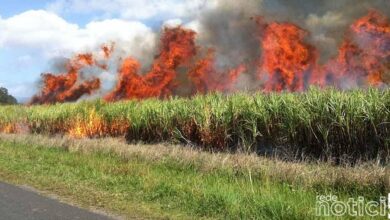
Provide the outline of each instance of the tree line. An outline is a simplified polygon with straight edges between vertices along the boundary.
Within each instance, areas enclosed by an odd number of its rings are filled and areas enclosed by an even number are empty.
[[[9,94],[7,89],[3,87],[0,87],[0,105],[7,104],[16,104],[17,102],[16,98]]]

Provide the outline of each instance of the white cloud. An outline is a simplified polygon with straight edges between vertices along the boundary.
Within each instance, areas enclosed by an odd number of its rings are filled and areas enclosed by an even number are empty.
[[[142,23],[135,21],[126,21],[118,19],[112,19],[100,21],[95,21],[88,23],[83,29],[76,24],[69,23],[54,13],[42,10],[31,10],[6,19],[0,19],[0,47],[17,48],[32,50],[41,54],[46,58],[50,58],[58,55],[66,56],[73,52],[83,50],[90,50],[95,48],[104,43],[119,41],[126,43],[128,49],[135,53],[143,49],[149,45],[153,47],[155,35],[151,29]]]
[[[177,18],[175,19],[170,19],[164,22],[163,26],[170,27],[176,27],[183,24],[183,21],[181,19]]]
[[[64,20],[54,14],[43,11],[28,11],[21,14],[11,17],[7,19],[1,20],[0,33],[1,45],[12,47],[15,46],[19,46],[46,47],[55,46],[56,43],[60,42],[69,37],[69,34],[74,33],[78,31],[78,26],[68,23]]]
[[[12,17],[6,18],[0,18],[0,49],[21,51],[24,53],[16,55],[14,64],[26,68],[31,68],[31,62],[38,60],[42,63],[47,63],[55,57],[69,57],[76,52],[94,51],[105,43],[115,42],[117,50],[114,55],[117,58],[130,55],[139,58],[147,54],[154,49],[156,41],[156,34],[148,27],[141,22],[116,19],[109,19],[101,21],[93,21],[80,28],[79,25],[70,23],[54,13],[43,10],[30,10]],[[38,79],[40,72],[32,72],[31,75],[25,77],[26,80],[21,80],[20,83],[12,83],[6,80],[2,85],[7,87],[12,94],[18,97],[22,97],[36,92],[36,80],[32,81],[32,78]],[[103,74],[103,78],[112,82],[116,76],[114,68],[111,73],[107,73]]]
[[[201,9],[215,5],[216,0],[150,0],[146,1],[134,0],[56,0],[55,2],[51,3],[47,6],[48,10],[54,11],[60,13],[84,13],[101,12],[113,14],[119,14],[122,18],[131,19],[146,19],[167,14],[172,17],[185,17],[195,13]]]

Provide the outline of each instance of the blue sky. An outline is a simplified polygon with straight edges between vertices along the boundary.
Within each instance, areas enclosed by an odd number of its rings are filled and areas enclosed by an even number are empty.
[[[70,57],[73,53],[86,51],[95,49],[103,43],[114,41],[125,42],[126,47],[124,50],[130,53],[135,53],[153,45],[156,34],[159,30],[160,26],[167,22],[185,23],[192,23],[191,14],[206,7],[212,1],[200,0],[153,0],[149,1],[129,0],[25,0],[21,1],[9,0],[0,0],[0,85],[9,89],[10,93],[19,98],[28,98],[38,91],[40,73],[51,70],[51,64],[57,57]],[[143,41],[139,42],[140,37]]]
[[[39,1],[33,0],[17,1],[17,2],[13,0],[1,0],[0,14],[4,17],[9,17],[23,12],[28,10],[39,9],[45,8],[45,7],[49,2],[50,1],[42,0],[37,0]]]
[[[11,91],[20,90],[17,88],[25,82],[29,82],[33,81],[37,74],[30,74],[37,71],[39,72],[42,67],[42,63],[36,62],[36,65],[30,65],[26,68],[16,63],[14,58],[21,57],[24,55],[28,55],[26,51],[18,49],[6,48],[0,48],[0,86],[4,86],[8,87]],[[15,1],[9,0],[0,0],[0,15],[3,19],[23,12],[29,10],[44,8],[47,2],[48,1],[21,1],[17,4],[15,4]],[[16,95],[24,96],[23,91],[22,93]]]

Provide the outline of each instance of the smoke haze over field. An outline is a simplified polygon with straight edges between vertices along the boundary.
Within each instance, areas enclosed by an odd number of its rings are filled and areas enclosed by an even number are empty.
[[[310,32],[308,39],[320,50],[321,60],[326,60],[331,56],[336,56],[337,49],[349,27],[355,20],[367,14],[368,10],[373,9],[379,10],[388,17],[390,16],[390,1],[386,0],[364,0],[357,2],[354,0],[315,0],[311,1],[301,0],[250,0],[246,1],[224,0],[219,0],[214,7],[198,15],[197,18],[201,24],[201,28],[199,32],[201,38],[204,42],[215,46],[220,54],[230,58],[229,61],[237,62],[237,54],[243,54],[246,58],[250,59],[257,56],[260,52],[256,46],[256,40],[254,37],[255,24],[250,18],[254,16],[263,16],[266,21],[290,22],[296,24]]]
[[[119,82],[128,93],[131,86],[133,92],[134,87],[120,82],[122,74],[122,80],[145,75],[146,85],[157,85],[170,72],[171,78],[164,83],[164,95],[155,93],[155,97],[183,94],[188,95],[199,92],[216,91],[229,92],[239,89],[274,91],[286,90],[291,91],[299,91],[306,88],[309,84],[324,85],[335,85],[341,88],[350,88],[369,85],[381,86],[389,81],[389,52],[390,45],[389,34],[390,0],[363,0],[358,2],[351,0],[306,1],[302,0],[249,0],[245,1],[223,0],[168,1],[155,0],[146,2],[117,0],[109,1],[104,0],[96,1],[57,0],[47,4],[45,10],[32,10],[6,18],[0,16],[0,48],[17,51],[21,48],[27,52],[20,58],[27,65],[33,65],[40,62],[32,54],[41,54],[48,65],[40,70],[66,77],[70,66],[77,65],[78,72],[69,85],[71,91],[94,78],[100,79],[99,89],[95,84],[94,91],[85,91],[89,96],[81,94],[80,98],[105,96],[117,88]],[[177,60],[176,50],[184,51],[187,49],[171,47],[162,48],[162,39],[168,33],[163,27],[175,28],[179,23],[184,31],[194,30],[196,35],[186,40],[171,39],[171,43],[180,42],[190,45],[195,44],[196,51],[185,58]],[[77,61],[71,57],[91,52],[97,64],[92,65]],[[61,17],[75,17],[80,16],[94,16],[83,25],[71,23]],[[122,68],[128,58],[135,59],[137,68],[132,73]],[[114,49],[108,58],[102,57],[101,45],[109,45],[113,43]],[[174,65],[162,64],[170,61],[179,62]],[[36,76],[40,72],[35,69],[33,73],[26,74]],[[363,25],[357,22],[366,17]],[[64,88],[57,88],[57,92],[62,93]],[[128,98],[134,97],[133,93],[123,97]],[[41,81],[40,86],[45,87],[45,82]],[[172,36],[183,37],[182,33]],[[152,78],[147,74],[151,74],[158,78]],[[103,62],[106,68],[100,68]]]

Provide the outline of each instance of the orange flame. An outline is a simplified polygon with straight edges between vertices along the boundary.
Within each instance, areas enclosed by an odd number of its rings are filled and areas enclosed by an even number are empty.
[[[367,53],[381,57],[386,57],[390,56],[390,50],[389,46],[390,36],[390,24],[388,18],[382,14],[377,11],[371,10],[367,15],[357,20],[351,27],[351,28],[360,44],[363,49],[363,46]]]
[[[367,15],[357,20],[351,27],[351,31],[348,37],[340,47],[338,56],[327,64],[324,71],[326,73],[327,81],[332,82],[338,86],[344,83],[354,83],[360,86],[370,85],[377,86],[385,82],[384,78],[384,74],[389,71],[390,47],[390,24],[387,18],[383,15],[376,11],[370,11]]]
[[[113,42],[110,46],[106,45],[103,45],[101,48],[104,54],[104,56],[106,59],[110,58],[110,55],[111,57],[113,50],[114,52],[114,48],[115,44]]]
[[[264,73],[268,73],[268,78],[265,83],[265,91],[280,91],[284,90],[295,91],[302,91],[305,86],[305,75],[310,73],[316,62],[317,56],[314,47],[304,42],[304,39],[308,32],[293,24],[287,23],[273,23],[266,25],[261,24],[258,19],[258,23],[264,31],[261,39],[261,43],[263,51],[260,68],[260,78]]]
[[[51,73],[42,74],[43,87],[40,93],[36,95],[30,100],[30,104],[50,104],[59,102],[60,103],[74,101],[78,100],[82,96],[86,94],[90,95],[93,92],[99,89],[101,85],[100,79],[94,77],[90,80],[78,83],[79,73],[82,68],[89,66],[96,66],[104,70],[107,65],[98,63],[94,58],[93,54],[90,53],[78,54],[66,64],[67,72],[59,75],[55,75]]]
[[[317,50],[304,39],[310,34],[295,24],[274,22],[267,23],[260,17],[255,19],[260,33],[258,37],[262,51],[257,73],[261,81],[263,91],[301,91],[311,84],[323,86],[335,86],[344,89],[346,85],[359,86],[379,86],[390,82],[390,24],[386,16],[376,11],[370,11],[367,15],[357,20],[351,25],[346,37],[339,49],[338,55],[323,65],[317,63],[318,57]],[[163,98],[184,93],[190,95],[212,91],[230,92],[234,90],[234,86],[240,75],[249,70],[254,69],[247,63],[243,63],[234,68],[224,71],[219,70],[216,66],[216,51],[212,48],[203,49],[195,44],[196,32],[179,26],[175,28],[164,28],[161,35],[160,48],[149,71],[144,74],[140,73],[141,65],[138,61],[131,57],[124,58],[118,70],[118,80],[115,88],[103,98],[107,101],[116,101],[124,99],[143,99],[152,97]],[[67,65],[68,72],[60,75],[46,74],[42,75],[44,86],[40,94],[32,99],[31,104],[38,104],[73,101],[85,94],[90,94],[100,88],[101,81],[96,78],[80,82],[79,72],[83,67],[96,66],[103,70],[108,70],[107,63],[102,63],[95,59],[94,54],[77,54]],[[114,43],[110,46],[104,45],[101,49],[105,60],[111,59],[114,48]],[[186,88],[192,88],[191,92]]]
[[[120,69],[118,82],[114,91],[109,94],[104,98],[108,101],[115,101],[123,99],[140,99],[152,97],[157,97],[161,98],[169,96],[173,94],[176,87],[181,85],[176,82],[177,72],[177,67],[184,66],[190,69],[188,76],[195,86],[196,91],[204,93],[208,91],[225,91],[230,90],[232,85],[241,73],[245,71],[245,66],[241,65],[234,69],[228,71],[227,77],[221,72],[217,72],[214,66],[215,58],[214,50],[208,50],[206,57],[198,61],[195,65],[191,65],[194,58],[198,52],[198,48],[195,44],[195,32],[180,27],[175,28],[165,28],[163,32],[160,44],[160,53],[153,63],[152,70],[142,77],[139,73],[140,65],[138,61],[130,57],[124,60]]]
[[[244,72],[246,69],[245,65],[240,65],[233,69],[231,69],[227,72],[219,72],[216,70],[214,65],[215,61],[215,51],[211,49],[207,52],[206,57],[198,61],[189,73],[189,77],[195,86],[197,92],[204,93],[211,91],[228,91],[232,89],[232,86],[236,81],[240,74]]]
[[[66,133],[70,136],[76,138],[92,137],[119,136],[123,136],[126,132],[129,125],[128,121],[123,119],[117,118],[113,121],[108,122],[101,117],[96,111],[96,109],[90,109],[88,115],[84,118],[80,117],[75,119],[71,126],[67,129]]]
[[[190,61],[197,53],[194,40],[195,38],[195,31],[190,30],[179,27],[175,28],[164,28],[160,44],[160,53],[154,61],[152,68],[148,73],[143,76],[139,75],[140,64],[135,59],[131,58],[125,59],[119,71],[119,78],[115,90],[104,98],[108,101],[114,101],[122,99],[140,99],[152,97],[166,97],[172,94],[175,85],[174,81],[177,74],[176,70],[179,66],[188,65]]]

